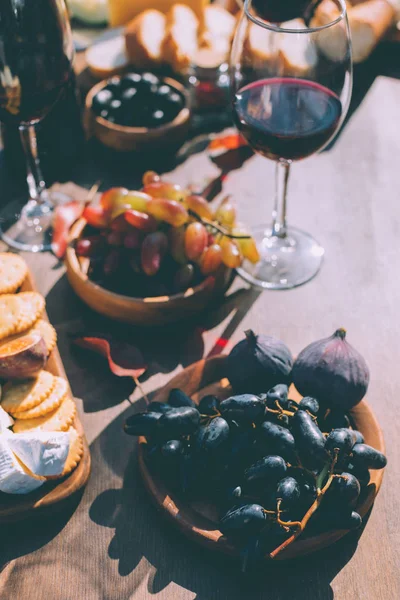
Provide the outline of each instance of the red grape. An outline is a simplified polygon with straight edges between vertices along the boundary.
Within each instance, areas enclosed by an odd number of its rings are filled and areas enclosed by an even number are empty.
[[[183,205],[176,201],[163,198],[153,198],[149,203],[147,209],[148,213],[158,219],[166,222],[175,227],[179,227],[187,222],[189,216],[187,211]]]
[[[218,208],[215,214],[215,219],[223,225],[227,226],[231,226],[234,224],[236,217],[236,210],[231,202],[229,197],[226,197],[221,203]]]
[[[121,187],[114,187],[102,193],[100,199],[100,204],[107,212],[111,212],[117,204],[121,204],[122,199],[128,194],[128,189]]]
[[[124,239],[124,234],[121,232],[115,231],[111,231],[107,236],[107,243],[111,246],[118,247],[123,245]]]
[[[205,199],[200,196],[194,195],[190,195],[185,199],[185,203],[188,209],[193,211],[202,218],[209,219],[207,220],[212,220],[213,214],[209,204]]]
[[[224,237],[220,244],[222,252],[222,261],[227,267],[232,268],[236,268],[240,266],[242,261],[242,257],[238,246],[236,242],[230,238]]]
[[[110,227],[112,231],[121,232],[127,232],[131,230],[132,228],[130,224],[125,220],[124,213],[121,213],[115,218],[111,221],[110,226]]]
[[[153,232],[157,230],[158,224],[156,219],[152,216],[145,213],[134,210],[128,210],[124,212],[124,217],[127,222],[134,227],[142,231],[149,232]]]
[[[159,175],[154,171],[149,170],[144,173],[142,181],[144,186],[154,183],[157,183],[161,181],[161,179]]]
[[[151,233],[146,236],[141,247],[141,262],[142,268],[146,275],[153,276],[158,272],[168,247],[168,240],[165,233],[159,231]]]
[[[75,247],[76,254],[81,257],[93,257],[97,254],[103,249],[104,245],[104,241],[102,237],[98,236],[90,236],[92,237],[82,238],[77,240]]]
[[[203,275],[209,275],[215,272],[220,266],[222,262],[222,249],[218,244],[214,244],[205,249],[202,255],[199,263],[200,269]]]
[[[187,256],[189,260],[195,260],[201,256],[205,249],[207,244],[208,238],[208,234],[206,229],[202,223],[197,222],[193,222],[186,227],[185,238],[185,251]]]
[[[131,228],[129,232],[125,234],[123,244],[127,249],[131,249],[131,250],[139,248],[141,243],[141,235],[139,231]]]
[[[173,284],[173,289],[177,292],[181,292],[187,290],[193,280],[194,276],[194,268],[192,264],[188,263],[179,268],[174,277]]]
[[[89,225],[95,228],[101,229],[108,226],[108,218],[107,214],[105,210],[102,206],[98,205],[89,205],[85,207],[82,215]]]
[[[187,257],[185,251],[185,226],[175,228],[171,227],[168,233],[169,245],[170,254],[177,263],[181,264],[185,264],[187,261]]]
[[[149,195],[154,198],[160,198],[172,200],[179,202],[183,200],[186,196],[186,192],[179,185],[166,182],[158,181],[160,182],[155,182],[145,185],[142,189],[143,192]]]
[[[106,276],[113,275],[118,269],[120,262],[121,255],[119,249],[113,248],[108,254],[105,259],[103,269]]]

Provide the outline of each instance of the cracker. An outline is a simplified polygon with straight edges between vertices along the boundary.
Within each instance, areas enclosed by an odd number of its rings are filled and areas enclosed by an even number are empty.
[[[65,463],[64,468],[61,474],[56,476],[47,477],[47,479],[56,479],[61,478],[69,474],[76,468],[83,456],[84,446],[82,436],[78,434],[77,430],[72,426],[68,430],[70,437],[70,446],[68,455]]]
[[[32,419],[17,419],[14,424],[13,429],[15,433],[35,430],[42,431],[67,431],[74,421],[76,413],[76,403],[68,396],[66,396],[58,408],[45,416]]]
[[[42,370],[36,378],[28,379],[21,382],[7,383],[3,390],[1,405],[4,410],[13,414],[15,413],[29,410],[37,406],[45,400],[52,392],[56,382],[55,377],[47,371]]]
[[[20,303],[18,299],[18,295],[8,294],[0,295],[0,341],[17,332],[17,328],[19,321],[21,310]]]
[[[27,273],[27,266],[24,260],[16,254],[10,253],[0,253],[0,294],[11,294],[16,292],[22,284],[26,277]]]
[[[48,321],[43,319],[39,319],[29,331],[29,333],[39,333],[43,339],[47,348],[48,354],[50,354],[56,345],[57,341],[57,335],[56,331],[52,325]]]
[[[43,312],[45,307],[45,301],[42,295],[36,292],[21,292],[17,297],[20,307],[19,319],[16,328],[15,332],[20,333],[24,332],[35,324]]]
[[[41,417],[53,411],[60,406],[68,391],[68,386],[65,379],[56,376],[54,377],[55,383],[54,387],[49,396],[38,405],[28,410],[23,411],[13,412],[13,417],[16,419],[32,419]]]

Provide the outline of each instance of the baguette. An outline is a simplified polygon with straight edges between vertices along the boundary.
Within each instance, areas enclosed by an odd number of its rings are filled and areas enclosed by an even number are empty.
[[[150,9],[143,12],[132,20],[127,26],[125,30],[125,41],[126,53],[131,64],[140,68],[150,68],[156,66],[162,62],[162,54],[161,47],[166,34],[166,18],[164,14],[157,10]]]
[[[213,4],[205,8],[205,30],[200,34],[199,47],[196,53],[195,64],[201,67],[211,68],[216,67],[228,59],[232,40],[236,26],[237,19],[226,10],[220,6]]]
[[[123,72],[123,71],[129,64],[127,56],[125,52],[124,36],[120,35],[116,37],[94,44],[87,49],[86,54],[86,61],[89,69],[93,76],[98,79],[104,79]]]
[[[176,72],[185,72],[194,61],[198,47],[199,21],[194,12],[188,6],[181,4],[175,4],[171,9],[167,15],[166,34],[163,40],[161,48],[161,53],[164,61],[168,63]]]

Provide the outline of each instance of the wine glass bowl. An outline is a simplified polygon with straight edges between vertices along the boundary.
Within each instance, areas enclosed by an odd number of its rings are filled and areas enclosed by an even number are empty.
[[[261,226],[252,232],[259,247],[261,259],[255,266],[245,263],[239,272],[248,281],[263,288],[286,289],[305,283],[318,272],[323,259],[324,249],[308,234],[286,224],[287,187],[291,164],[322,150],[340,129],[349,107],[352,83],[351,43],[344,0],[329,0],[329,12],[323,4],[312,14],[306,6],[307,24],[301,16],[301,3],[297,5],[299,17],[284,23],[267,22],[263,17],[274,12],[278,14],[278,8],[268,12],[268,4],[253,0],[246,0],[245,7],[235,35],[231,56],[231,79],[234,117],[238,128],[255,152],[276,162],[276,191],[272,226]]]
[[[21,211],[15,211],[12,206],[7,214],[3,213],[1,220],[2,238],[8,245],[21,250],[38,251],[50,248],[49,232],[51,228],[53,207],[48,194],[39,164],[35,127],[51,110],[63,94],[69,83],[72,72],[73,46],[72,37],[66,6],[64,0],[3,0],[0,4],[0,121],[18,126],[27,161],[27,180],[30,198]]]

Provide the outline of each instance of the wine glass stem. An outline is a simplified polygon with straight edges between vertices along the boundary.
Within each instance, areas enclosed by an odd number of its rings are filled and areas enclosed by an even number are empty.
[[[286,220],[287,200],[288,182],[290,173],[291,161],[283,160],[279,160],[276,165],[275,182],[276,189],[275,190],[275,201],[273,213],[272,231],[272,235],[281,238],[286,238]]]
[[[20,135],[27,163],[27,180],[31,201],[34,201],[38,204],[44,204],[51,205],[42,173],[39,160],[37,146],[37,140],[35,126],[34,124],[28,125],[21,124],[19,128]]]

